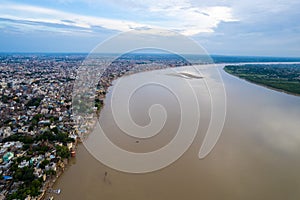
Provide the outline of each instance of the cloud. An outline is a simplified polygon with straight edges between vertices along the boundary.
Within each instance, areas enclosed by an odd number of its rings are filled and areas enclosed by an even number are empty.
[[[127,0],[121,1],[111,0],[110,3],[120,7],[126,7],[123,9],[129,9],[137,14],[151,25],[161,26],[171,30],[175,30],[185,35],[190,36],[202,33],[214,32],[214,29],[222,22],[227,22],[238,21],[238,19],[233,16],[231,7],[227,6],[210,5],[210,6],[203,5],[197,4],[192,3],[191,0],[163,0],[165,1],[157,0]]]
[[[140,12],[147,13],[152,17],[155,15],[157,20],[138,20],[138,17],[134,20],[111,19],[97,16],[88,16],[42,7],[12,3],[8,3],[0,5],[0,18],[14,21],[11,25],[19,26],[23,25],[29,29],[29,24],[35,27],[30,28],[43,29],[47,28],[53,32],[53,26],[57,28],[56,32],[65,32],[68,30],[76,30],[84,32],[94,32],[93,27],[101,27],[105,29],[124,32],[134,29],[149,28],[164,28],[177,31],[188,36],[206,32],[213,32],[213,29],[217,27],[220,22],[226,22],[235,21],[231,13],[231,9],[228,7],[213,6],[215,7],[195,7],[187,0],[182,1],[174,0],[157,1],[157,0],[152,1],[146,0],[146,6],[140,2],[135,2],[136,5],[144,5],[140,7],[136,6],[140,9]],[[87,2],[91,5],[91,0]]]
[[[150,12],[154,12],[159,14],[164,15],[172,19],[171,21],[167,19],[166,23],[166,27],[177,30],[183,34],[189,36],[199,34],[199,33],[214,32],[214,28],[216,28],[220,22],[226,22],[237,21],[231,14],[231,9],[227,7],[202,7],[204,8],[197,7],[193,7],[190,5],[185,5],[180,6],[154,6],[150,8]]]
[[[79,39],[84,43],[84,39],[95,37],[107,38],[115,33],[132,30],[140,30],[152,28],[162,28],[176,31],[185,35],[190,36],[212,53],[227,54],[260,55],[273,55],[300,56],[300,42],[300,0],[262,0],[258,1],[248,0],[231,1],[227,0],[123,0],[47,0],[38,3],[43,6],[25,5],[11,1],[3,0],[0,6],[0,34],[5,33],[21,33],[26,36],[50,33],[59,37],[67,36]],[[17,34],[11,34],[14,38]]]
[[[13,4],[4,4],[0,5],[0,15],[1,21],[6,23],[11,22],[10,25],[13,26],[21,26],[26,27],[30,29],[44,30],[48,29],[52,31],[60,32],[64,32],[68,30],[73,30],[75,29],[87,32],[92,32],[95,27],[116,31],[128,31],[132,29],[139,28],[147,26],[147,25],[130,21],[123,20],[109,19],[105,18],[88,16],[70,13],[52,9],[34,6],[17,4]],[[54,26],[57,29],[53,30]]]

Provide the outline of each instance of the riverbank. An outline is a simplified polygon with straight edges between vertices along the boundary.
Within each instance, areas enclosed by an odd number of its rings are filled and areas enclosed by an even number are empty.
[[[116,60],[115,62],[111,63],[111,68],[104,72],[99,81],[97,85],[97,89],[95,93],[96,94],[95,101],[95,108],[97,108],[93,114],[88,116],[85,116],[84,123],[80,124],[76,129],[76,132],[79,133],[78,135],[81,140],[85,140],[89,135],[94,128],[95,122],[99,119],[102,109],[105,104],[104,103],[108,90],[112,85],[113,81],[119,78],[132,75],[138,73],[163,69],[170,67],[178,67],[189,63],[185,62],[180,62],[172,63],[175,61],[169,60],[165,63],[159,63],[163,61],[158,61],[158,64],[139,64],[136,66],[129,66],[133,69],[127,69],[127,63],[123,61]],[[66,167],[60,167],[58,171],[59,175],[55,176],[45,183],[44,182],[43,193],[39,198],[44,199],[49,197],[49,195],[45,195],[46,191],[52,188],[55,183],[63,173]],[[120,65],[121,69],[118,70],[114,69],[116,63]],[[64,160],[66,161],[65,166],[68,167],[69,160]],[[83,130],[84,134],[80,133],[79,129]],[[75,145],[76,150],[77,148],[77,139]]]
[[[209,107],[209,102],[200,101],[202,120],[198,136],[187,152],[178,160],[168,167],[152,173],[140,174],[123,173],[112,169],[104,165],[97,160],[85,149],[84,145],[78,145],[78,154],[73,163],[61,176],[54,185],[54,189],[62,189],[61,195],[53,195],[56,200],[75,199],[85,199],[94,200],[103,199],[126,200],[152,199],[161,200],[169,199],[180,200],[187,197],[191,198],[220,199],[230,200],[235,199],[271,199],[278,200],[290,195],[298,198],[300,194],[296,186],[300,176],[297,172],[300,163],[298,146],[300,142],[297,136],[300,127],[298,121],[300,117],[299,106],[299,98],[289,95],[273,92],[241,80],[221,71],[228,96],[228,107],[227,118],[221,138],[209,156],[201,160],[197,157],[209,120],[209,113],[205,108]],[[124,136],[118,137],[121,133],[111,119],[110,104],[106,104],[101,111],[100,120],[116,144],[124,149],[129,148],[133,151],[137,149],[145,150],[147,146],[156,148],[158,137],[136,143],[134,139]],[[161,97],[162,92],[157,92],[157,88],[143,88],[147,91],[136,97],[135,105],[132,109],[133,117],[137,118],[143,122],[147,122],[147,118],[139,108],[144,107],[149,100],[148,96],[143,94],[150,94],[157,99],[162,99],[162,105],[171,105],[171,110],[176,110],[169,98]],[[173,83],[177,83],[178,77],[169,76],[167,71],[154,71],[145,73],[139,73],[125,79],[123,83],[148,76],[155,77],[159,76]],[[203,80],[194,80],[197,95],[204,95],[206,90]],[[178,123],[177,118],[180,113],[171,113],[171,122],[165,125],[175,128]],[[165,139],[167,133],[172,132],[173,128],[159,135]],[[106,97],[106,101],[110,101],[110,92]],[[274,128],[274,124],[281,124]],[[106,171],[108,177],[104,179]],[[207,74],[204,78],[210,78]],[[168,135],[170,139],[174,135]]]
[[[104,107],[105,103],[104,104],[107,95],[108,93],[109,88],[113,87],[113,86],[112,82],[116,80],[122,76],[115,76],[114,78],[110,79],[110,81],[106,88],[105,86],[105,91],[104,95],[103,95],[100,97],[103,102],[103,103],[100,110],[97,111],[96,114],[97,119],[93,118],[93,120],[97,120],[101,116],[102,108]],[[155,70],[162,70],[161,68],[159,69],[154,69],[150,70],[148,69],[144,71],[139,71],[133,72],[126,74],[122,75],[123,77],[128,76],[129,76],[139,73],[147,72]],[[93,130],[94,123],[90,123],[91,125],[89,129],[89,130]],[[90,133],[89,131],[86,135],[88,136]],[[198,75],[197,78],[199,78]],[[239,65],[238,63],[237,65]],[[168,73],[167,75],[169,75]],[[202,76],[201,78],[203,78]]]
[[[113,85],[112,84],[108,84],[111,86],[109,87],[107,87],[105,91],[105,95],[103,95],[102,94],[101,99],[103,102],[101,109],[101,110],[98,110],[97,113],[97,119],[94,118],[93,120],[97,120],[101,115],[99,114],[102,112],[102,109],[105,104],[106,103],[104,103],[108,93],[107,92],[110,87],[113,87]],[[137,73],[144,73],[140,71],[139,72],[127,74],[124,74],[123,77],[127,76],[134,75]],[[112,79],[111,78],[111,82],[115,81],[117,78],[121,78],[120,77],[116,77]],[[95,125],[91,125],[90,130],[93,130],[92,126],[93,126]],[[150,71],[149,69],[145,71]],[[168,73],[167,75],[169,75]],[[107,168],[106,170],[108,170]]]
[[[294,95],[296,96],[300,96],[300,64],[248,64],[246,65],[227,65],[223,68],[225,72],[255,84],[271,89],[288,94]]]
[[[74,158],[72,155],[71,157],[64,159],[62,162],[58,163],[56,174],[47,179],[43,186],[42,190],[41,188],[42,193],[37,198],[37,200],[47,200],[48,198],[52,196],[50,190],[53,190],[53,186],[65,171],[66,170],[71,166],[71,162]],[[76,152],[79,144],[81,144],[81,140],[78,138],[77,138],[74,143],[74,147],[71,150]]]
[[[51,197],[55,195],[59,195],[59,194],[51,192],[51,190],[60,190],[60,188],[58,188],[54,189],[54,187],[57,182],[61,177],[74,163],[74,157],[70,157],[70,158],[64,160],[63,164],[62,162],[57,172],[57,173],[50,178],[44,185],[43,189],[43,192],[38,199],[39,200],[47,200]],[[79,146],[82,145],[80,141],[79,143],[76,144],[75,150],[77,151]]]

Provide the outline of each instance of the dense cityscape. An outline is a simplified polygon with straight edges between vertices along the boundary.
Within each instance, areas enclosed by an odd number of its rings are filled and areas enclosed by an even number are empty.
[[[71,156],[76,156],[76,145],[80,140],[79,136],[83,133],[88,133],[88,120],[83,124],[78,125],[74,119],[72,112],[72,98],[73,88],[77,75],[77,71],[85,58],[85,55],[12,55],[7,54],[0,57],[0,92],[1,96],[0,103],[0,179],[0,199],[43,199],[46,192],[59,192],[51,189],[51,186],[64,170]],[[188,64],[185,60],[176,56],[148,56],[143,58],[137,55],[131,56],[126,55],[112,62],[110,67],[106,69],[99,80],[92,110],[98,115],[103,104],[103,100],[108,88],[115,79],[125,74],[135,73],[141,71],[180,66]]]
[[[240,1],[218,0],[214,1],[196,0],[155,0],[147,1],[127,0],[123,1],[109,0],[48,0],[44,1],[0,0],[0,200],[222,200],[300,200],[300,192],[300,38],[300,0],[263,0],[259,1],[245,0]]]

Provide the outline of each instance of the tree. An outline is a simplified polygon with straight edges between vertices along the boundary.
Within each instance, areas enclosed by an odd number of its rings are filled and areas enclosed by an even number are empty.
[[[41,169],[45,169],[45,166],[49,164],[50,162],[50,161],[45,159],[45,160],[42,161],[39,166]]]
[[[61,157],[62,158],[68,158],[70,157],[70,153],[68,148],[65,146],[58,146],[57,144],[56,149],[56,151],[57,155]]]

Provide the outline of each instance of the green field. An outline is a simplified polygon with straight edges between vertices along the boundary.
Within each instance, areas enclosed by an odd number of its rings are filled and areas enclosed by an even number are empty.
[[[262,85],[279,90],[280,90],[297,95],[300,95],[300,64],[248,64],[244,65],[228,65],[223,68],[228,73],[249,81],[255,83]]]

